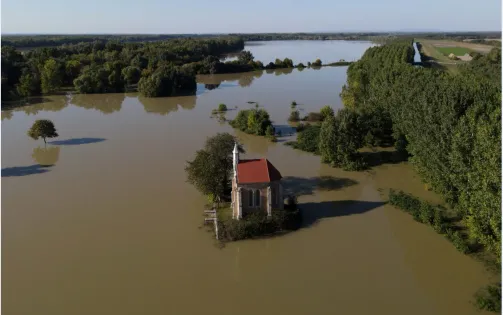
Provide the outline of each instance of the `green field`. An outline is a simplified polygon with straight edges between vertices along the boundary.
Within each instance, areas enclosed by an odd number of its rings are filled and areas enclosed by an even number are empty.
[[[470,53],[472,50],[462,47],[435,47],[437,50],[446,56],[447,56],[452,53],[457,56],[462,56],[466,54],[466,53]]]

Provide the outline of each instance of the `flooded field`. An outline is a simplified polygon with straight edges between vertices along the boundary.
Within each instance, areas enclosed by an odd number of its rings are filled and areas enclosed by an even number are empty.
[[[473,293],[488,282],[490,276],[481,264],[458,252],[449,242],[429,228],[416,222],[408,215],[385,204],[387,188],[399,188],[435,202],[440,199],[428,192],[408,164],[381,165],[368,172],[347,172],[322,164],[317,157],[265,139],[240,133],[210,117],[212,111],[220,102],[239,109],[253,107],[247,101],[254,101],[268,110],[276,126],[286,126],[291,101],[295,100],[306,114],[328,104],[340,109],[339,94],[344,83],[346,67],[328,67],[318,70],[310,69],[207,76],[199,76],[197,95],[171,98],[146,99],[134,94],[51,96],[34,100],[37,104],[2,112],[2,197],[3,311],[7,314],[281,314],[440,314],[481,314],[470,303]],[[206,198],[186,182],[184,165],[204,143],[205,139],[218,132],[231,132],[238,136],[246,151],[245,157],[267,157],[282,174],[288,191],[297,194],[305,219],[305,227],[294,233],[275,238],[231,243],[220,249],[202,226]],[[60,136],[46,145],[25,135],[33,121],[42,118],[52,119]],[[225,115],[232,119],[238,110],[231,110]]]

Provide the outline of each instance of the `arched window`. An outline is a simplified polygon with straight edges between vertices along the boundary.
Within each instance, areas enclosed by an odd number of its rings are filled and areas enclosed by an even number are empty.
[[[249,207],[253,207],[254,196],[253,195],[253,190],[249,189],[251,190],[248,190],[248,197]]]
[[[255,190],[255,207],[259,207],[260,205],[261,196],[260,195],[260,190]]]

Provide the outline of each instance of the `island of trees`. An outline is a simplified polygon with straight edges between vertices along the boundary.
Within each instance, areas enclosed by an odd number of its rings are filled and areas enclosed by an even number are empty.
[[[204,148],[197,151],[193,160],[187,162],[185,169],[189,183],[193,185],[202,193],[207,196],[210,203],[214,205],[217,212],[218,222],[218,239],[224,242],[260,237],[297,230],[301,224],[301,215],[297,205],[296,196],[289,196],[283,210],[275,210],[270,218],[264,211],[250,214],[240,220],[232,219],[232,214],[230,206],[230,202],[232,171],[232,158],[231,154],[237,139],[229,133],[219,133],[207,139]],[[244,153],[244,149],[238,145],[239,152]],[[253,117],[251,113],[249,117]]]
[[[196,74],[233,73],[268,69],[291,68],[304,68],[304,64],[294,65],[290,58],[279,59],[264,66],[261,61],[255,61],[253,55],[247,51],[242,51],[236,61],[221,62],[222,54],[243,50],[244,40],[237,37],[213,37],[211,38],[197,38],[173,39],[166,41],[134,43],[108,40],[98,40],[91,42],[83,42],[55,47],[34,49],[23,53],[16,49],[8,46],[2,47],[2,100],[6,101],[36,95],[57,93],[63,90],[70,90],[79,93],[114,93],[137,89],[143,96],[154,97],[187,94],[193,94],[196,89]],[[332,66],[349,65],[349,62],[341,61],[328,65]],[[316,60],[312,66],[322,66],[321,60]]]

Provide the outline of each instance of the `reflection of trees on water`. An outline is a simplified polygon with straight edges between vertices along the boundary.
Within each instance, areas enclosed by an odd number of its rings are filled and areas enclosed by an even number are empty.
[[[51,166],[57,163],[58,159],[59,159],[60,147],[54,146],[51,146],[47,147],[38,147],[33,150],[32,157],[34,161],[42,166]]]
[[[8,107],[12,108],[11,112],[23,112],[27,115],[35,115],[42,111],[51,111],[56,112],[61,110],[68,106],[68,100],[66,96],[52,96],[50,97],[36,97],[28,98],[24,100],[9,104]]]
[[[209,89],[207,86],[212,85],[220,86],[224,82],[228,82],[237,81],[238,85],[242,87],[248,87],[253,83],[254,79],[259,78],[263,75],[263,71],[261,69],[260,71],[256,71],[240,73],[219,74],[209,75],[201,75],[198,79],[199,83],[205,84],[205,87]]]
[[[144,106],[144,110],[149,113],[153,113],[161,115],[167,115],[178,110],[178,104],[184,109],[189,110],[194,108],[196,104],[196,96],[192,95],[190,96],[167,97],[155,98],[149,98],[141,96],[138,97],[139,102]]]
[[[1,120],[3,121],[5,119],[10,120],[12,117],[13,116],[13,112],[9,110],[7,111],[2,111],[1,114]]]
[[[76,106],[81,107],[85,109],[92,109],[97,110],[105,114],[109,114],[120,111],[123,102],[125,98],[125,94],[117,94],[80,94],[72,95],[71,99],[71,103]]]
[[[204,87],[205,85],[205,89],[212,90],[217,88],[221,85],[219,84],[205,84]]]
[[[294,68],[286,68],[282,69],[274,69],[274,74],[277,76],[285,74],[289,74],[292,73]]]

